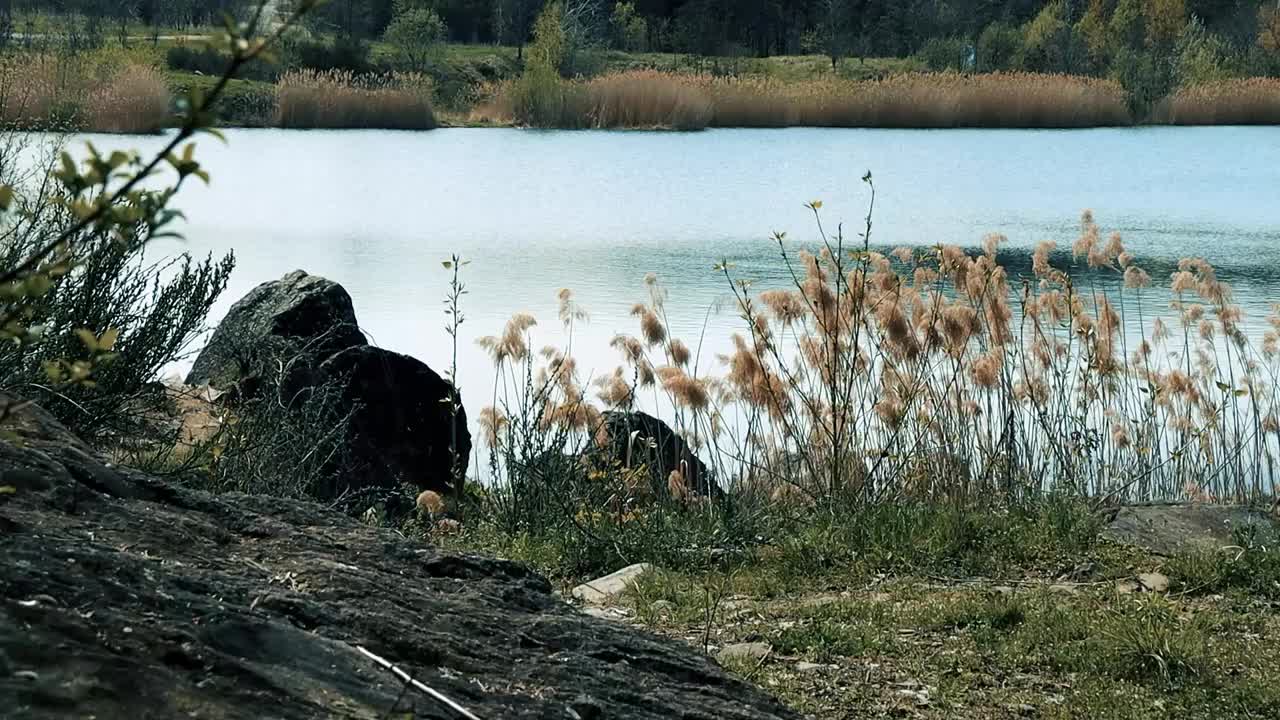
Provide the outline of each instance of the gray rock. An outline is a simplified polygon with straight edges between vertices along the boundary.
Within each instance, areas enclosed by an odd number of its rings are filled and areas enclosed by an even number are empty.
[[[573,597],[583,602],[591,604],[603,604],[618,597],[634,586],[638,579],[646,573],[652,570],[653,566],[647,563],[639,563],[621,569],[608,575],[577,586],[571,592]]]
[[[801,661],[796,666],[796,671],[802,673],[812,673],[824,671],[830,668],[830,665]]]
[[[761,642],[750,642],[748,643],[738,643],[727,645],[720,649],[717,654],[717,660],[722,664],[735,662],[754,661],[760,661],[767,657],[772,651],[772,647],[769,643]]]
[[[1233,530],[1251,525],[1271,526],[1273,521],[1263,512],[1242,506],[1195,504],[1180,505],[1155,505],[1127,506],[1118,509],[1104,531],[1104,535],[1114,540],[1142,547],[1158,554],[1169,555],[1197,548],[1214,549],[1233,544]]]
[[[187,385],[198,386],[208,384],[221,390],[235,386],[252,394],[253,384],[277,370],[269,365],[276,360],[295,361],[293,365],[302,373],[340,350],[367,344],[365,337],[359,329],[350,295],[338,283],[297,270],[280,279],[259,285],[234,304],[196,360],[186,380]]]
[[[1170,579],[1165,575],[1161,573],[1150,572],[1139,574],[1137,578],[1139,582],[1145,590],[1152,592],[1161,593],[1168,591],[1170,584]]]

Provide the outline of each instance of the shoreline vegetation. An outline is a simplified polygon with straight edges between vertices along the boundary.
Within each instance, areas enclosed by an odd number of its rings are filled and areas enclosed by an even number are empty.
[[[392,50],[375,46],[367,63],[297,53],[302,59],[248,66],[228,86],[217,115],[224,127],[427,129],[442,127],[530,127],[556,129],[667,129],[819,127],[876,128],[1080,128],[1161,125],[1280,125],[1280,77],[1213,77],[1178,84],[1160,95],[1142,97],[1118,78],[1016,69],[964,70],[912,58],[845,59],[833,64],[818,55],[743,59],[604,51],[588,70],[567,75],[557,65],[538,67],[537,42],[518,59],[515,47],[442,44],[420,67],[408,68],[384,59]],[[0,56],[0,123],[15,129],[152,134],[172,124],[176,107],[193,92],[208,91],[225,56],[185,36],[166,41],[133,40],[128,46],[71,51],[61,47],[8,51]]]
[[[1143,126],[1280,125],[1280,78],[1245,78],[1183,88],[1158,101],[1146,119],[1135,121],[1122,87],[1116,81],[1080,76],[1020,72],[973,74],[950,72],[909,71],[871,79],[830,78],[787,80],[766,76],[723,77],[650,69],[633,69],[587,78],[557,81],[535,112],[518,77],[484,87],[486,96],[469,109],[443,110],[435,99],[432,77],[418,73],[357,74],[346,70],[291,70],[274,83],[241,79],[233,82],[220,114],[223,127],[273,127],[295,129],[388,129],[425,130],[443,127],[528,127],[552,129],[628,129],[688,131],[712,128],[784,128],[789,127],[939,129],[950,128],[1055,129]],[[168,72],[143,63],[83,70],[83,64],[48,55],[9,58],[0,65],[0,122],[17,129],[149,134],[170,127],[175,99],[207,84],[205,76]]]

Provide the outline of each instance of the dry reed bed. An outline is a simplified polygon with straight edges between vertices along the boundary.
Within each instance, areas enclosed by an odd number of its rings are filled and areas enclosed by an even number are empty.
[[[169,92],[163,75],[155,67],[133,64],[119,66],[88,67],[82,59],[48,54],[35,54],[18,57],[11,56],[0,62],[0,122],[9,127],[34,130],[65,129],[120,133],[151,133],[161,130],[169,120]]]
[[[1157,113],[1157,122],[1175,125],[1269,125],[1280,124],[1280,78],[1245,78],[1225,81],[1211,85],[1202,85],[1181,89],[1163,102]]]
[[[976,256],[957,247],[903,248],[884,254],[821,232],[816,255],[776,238],[792,286],[759,290],[720,268],[744,324],[730,352],[718,358],[696,357],[703,340],[681,341],[668,332],[666,293],[654,278],[647,279],[649,299],[633,308],[640,332],[614,338],[623,363],[611,374],[577,366],[573,358],[555,348],[533,353],[535,318],[517,314],[500,335],[482,340],[498,368],[496,404],[479,415],[488,443],[503,460],[492,464],[498,482],[520,482],[521,469],[550,451],[574,453],[599,442],[604,410],[643,409],[666,416],[728,488],[803,505],[825,499],[883,503],[903,498],[986,502],[1017,501],[1052,490],[1078,496],[1119,499],[1254,499],[1275,493],[1280,445],[1280,303],[1271,314],[1261,338],[1246,338],[1241,310],[1207,261],[1186,257],[1158,289],[1116,234],[1105,238],[1087,213],[1072,255],[1095,276],[1084,288],[1051,262],[1053,243],[1037,247],[1026,284],[1011,276],[995,235]],[[625,499],[651,491],[623,471],[612,495]],[[690,484],[678,468],[662,492],[685,497]],[[582,318],[563,290],[561,320],[570,326]],[[1125,330],[1124,318],[1141,318],[1141,338]]]
[[[417,74],[402,74],[370,76],[357,76],[345,71],[320,72],[314,71],[296,71],[284,74],[277,86],[276,124],[283,128],[350,129],[431,129],[438,126],[432,104],[432,84],[428,77]]]
[[[525,90],[518,80],[497,88],[494,101],[476,113],[483,119],[548,127],[631,128],[663,127],[688,130],[709,127],[787,127],[792,126],[934,128],[969,127],[1064,128],[1124,125],[1131,123],[1122,89],[1112,81],[1057,75],[1015,74],[960,75],[956,74],[907,74],[874,81],[819,80],[792,84],[761,78],[723,79],[640,70],[544,87],[543,92],[559,94],[549,105],[556,110],[538,117],[520,117],[515,93]]]

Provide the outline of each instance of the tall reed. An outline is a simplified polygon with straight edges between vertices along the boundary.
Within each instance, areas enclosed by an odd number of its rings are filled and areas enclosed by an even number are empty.
[[[716,113],[713,125],[720,127],[765,127],[788,126],[923,128],[983,127],[1002,128],[1065,128],[1130,124],[1122,89],[1114,82],[1081,77],[1024,73],[968,75],[949,73],[913,73],[866,81],[821,80],[795,84],[752,78],[710,82]]]
[[[1070,252],[1078,274],[1069,274],[1050,242],[1037,247],[1022,278],[1015,274],[1025,260],[1000,249],[1003,238],[990,235],[977,255],[953,246],[880,250],[871,243],[871,216],[856,239],[826,231],[816,202],[817,242],[807,248],[775,236],[787,286],[759,289],[719,266],[744,326],[714,369],[669,331],[666,294],[654,278],[647,279],[649,299],[633,308],[639,332],[614,338],[623,363],[611,373],[580,368],[565,349],[533,353],[535,319],[521,314],[498,336],[484,340],[496,364],[494,404],[480,415],[495,456],[525,447],[520,460],[491,466],[499,483],[525,477],[530,468],[565,452],[589,460],[610,446],[605,412],[643,409],[663,415],[705,459],[726,489],[780,504],[883,503],[907,499],[975,503],[1014,503],[1053,493],[1103,500],[1256,499],[1276,492],[1280,429],[1280,303],[1270,315],[1261,338],[1247,338],[1231,289],[1202,258],[1184,258],[1159,289],[1116,233],[1105,237],[1088,212]],[[630,454],[607,464],[587,463],[610,507],[628,507],[651,488],[635,480]],[[669,496],[687,497],[687,477],[672,472]]]
[[[855,81],[836,79],[789,82],[753,77],[729,79],[641,70],[624,72],[580,81],[546,80],[535,85],[522,79],[498,88],[494,102],[478,111],[481,117],[543,127],[667,127],[690,130],[705,127],[785,127],[792,126],[938,128],[959,127],[1024,127],[1031,128],[1086,127],[1130,124],[1122,88],[1112,81],[1060,75],[1016,74],[963,75],[952,73],[903,74],[880,80]],[[527,96],[536,93],[545,99],[537,104]],[[532,114],[524,108],[551,109]]]
[[[1269,125],[1280,124],[1280,78],[1267,78],[1258,77],[1231,80],[1179,89],[1156,109],[1156,122],[1178,125]]]
[[[0,61],[0,119],[5,125],[28,129],[38,128],[49,122],[60,102],[66,102],[77,96],[66,89],[63,80],[66,76],[59,58],[49,54],[33,54],[25,57],[9,56]]]
[[[399,73],[387,75],[358,76],[348,71],[305,71],[291,71],[282,76],[277,87],[276,125],[287,128],[376,129],[431,129],[437,127],[432,101],[432,86],[430,78],[416,73]]]

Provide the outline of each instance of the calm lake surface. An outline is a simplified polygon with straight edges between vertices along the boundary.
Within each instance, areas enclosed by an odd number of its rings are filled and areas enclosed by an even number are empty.
[[[869,195],[860,177],[870,169],[878,191],[873,242],[888,246],[951,243],[977,248],[987,232],[1009,237],[1000,258],[1026,266],[1033,245],[1048,238],[1067,251],[1078,234],[1080,211],[1092,209],[1105,234],[1116,230],[1160,285],[1180,256],[1199,255],[1211,261],[1235,290],[1252,327],[1261,327],[1268,304],[1280,296],[1280,128],[1147,128],[1074,131],[920,131],[832,129],[716,130],[697,133],[581,132],[461,129],[420,133],[232,130],[225,146],[210,138],[200,141],[198,157],[214,175],[210,188],[194,185],[177,199],[188,218],[185,244],[158,245],[159,252],[236,253],[239,264],[214,320],[251,287],[297,268],[341,282],[353,295],[360,321],[376,344],[418,357],[444,372],[451,357],[442,303],[449,277],[440,262],[456,251],[468,260],[459,378],[472,415],[492,393],[493,371],[474,338],[499,332],[513,311],[532,311],[541,321],[534,345],[564,343],[555,311],[557,289],[569,287],[592,318],[574,332],[573,351],[585,373],[608,374],[619,362],[607,342],[617,333],[636,333],[629,307],[648,296],[642,278],[655,272],[669,291],[668,310],[673,332],[694,346],[707,321],[704,367],[740,325],[714,263],[728,258],[738,274],[772,285],[782,280],[771,232],[784,231],[797,243],[817,240],[813,217],[803,204],[820,199],[828,229],[843,221],[849,235],[861,229]],[[95,136],[99,148],[156,149],[163,139]]]

